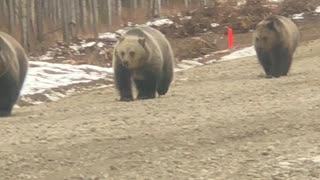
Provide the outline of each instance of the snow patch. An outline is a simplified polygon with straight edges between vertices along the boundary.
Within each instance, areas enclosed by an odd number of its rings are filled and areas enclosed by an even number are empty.
[[[300,20],[304,19],[304,13],[298,13],[300,14],[296,14],[292,15],[292,19],[296,20]]]
[[[318,6],[315,10],[316,13],[320,13],[320,6]]]
[[[223,61],[236,59],[241,58],[253,56],[257,55],[256,54],[255,50],[253,46],[249,47],[247,47],[240,50],[234,52],[228,55],[222,57],[221,60]]]
[[[100,33],[98,36],[99,39],[116,39],[117,38],[117,34],[108,32],[104,33]]]
[[[184,16],[186,17],[182,17],[180,18],[181,22],[183,20],[188,20],[192,19],[192,16]]]
[[[87,42],[89,43],[82,44],[81,47],[85,48],[89,47],[93,47],[95,44],[96,46],[96,42]]]
[[[153,26],[151,25],[156,26],[169,25],[174,23],[172,20],[168,19],[157,19],[159,20],[150,21],[145,24],[148,26]]]
[[[46,62],[34,61],[30,61],[30,65],[24,86],[22,90],[21,95],[30,95],[44,92],[45,91],[51,89],[65,86],[80,83],[86,83],[95,80],[106,78],[107,76],[111,76],[113,72],[112,68],[105,68],[96,66],[88,65],[79,65],[59,64],[55,64]]]
[[[211,23],[211,27],[217,27],[221,25],[217,23]]]
[[[54,58],[47,55],[42,55],[44,56],[40,56],[39,59],[39,60],[44,61],[52,60]]]
[[[120,29],[115,32],[120,35],[123,35],[128,31],[124,29]]]

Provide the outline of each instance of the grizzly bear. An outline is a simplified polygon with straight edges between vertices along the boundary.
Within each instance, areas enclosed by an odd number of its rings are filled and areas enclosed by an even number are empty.
[[[298,27],[289,19],[285,17],[277,15],[271,15],[260,22],[256,27],[256,29],[253,35],[254,46],[259,62],[263,68],[267,78],[285,76],[288,74],[292,61],[293,55],[298,45],[300,38],[300,33]]]
[[[23,47],[12,37],[4,32],[0,32],[0,117],[10,116],[13,108],[20,94],[26,75],[28,67],[28,59]]]
[[[166,37],[159,31],[151,27],[145,26],[130,28],[119,40],[114,49],[113,56],[113,64],[115,85],[120,95],[120,101],[131,101],[134,99],[132,93],[132,80],[138,92],[137,99],[141,100],[146,99],[152,99],[156,97],[156,92],[160,95],[166,95],[174,75],[174,56],[172,48]]]

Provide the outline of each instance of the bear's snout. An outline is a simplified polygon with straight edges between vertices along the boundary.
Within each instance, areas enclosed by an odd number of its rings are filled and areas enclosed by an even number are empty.
[[[128,67],[129,63],[129,61],[125,60],[123,60],[122,64],[124,65],[122,66]]]

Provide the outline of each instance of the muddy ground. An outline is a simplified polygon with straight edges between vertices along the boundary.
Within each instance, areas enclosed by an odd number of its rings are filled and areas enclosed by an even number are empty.
[[[277,79],[264,79],[261,67],[258,64],[255,57],[244,58],[232,61],[222,62],[178,73],[174,83],[167,95],[153,100],[137,101],[129,103],[117,102],[118,98],[113,88],[107,88],[91,91],[54,102],[15,109],[13,117],[1,119],[0,132],[0,177],[4,180],[28,179],[51,180],[59,180],[162,179],[181,179],[248,180],[252,179],[271,180],[313,180],[320,179],[320,93],[320,35],[315,25],[319,20],[303,26],[303,36],[315,40],[302,43],[298,50],[289,76]],[[306,32],[315,32],[308,36]]]

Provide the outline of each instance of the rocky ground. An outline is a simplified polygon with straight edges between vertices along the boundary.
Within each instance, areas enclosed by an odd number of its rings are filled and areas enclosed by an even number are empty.
[[[64,98],[58,101],[14,109],[14,116],[0,120],[0,180],[23,180],[27,179],[48,180],[98,180],[139,179],[150,180],[154,179],[225,180],[249,180],[253,179],[266,180],[320,180],[320,122],[320,75],[320,25],[319,17],[308,13],[305,20],[296,20],[302,33],[302,42],[299,47],[289,76],[277,79],[264,79],[262,70],[254,56],[230,61],[218,62],[176,73],[175,81],[167,95],[153,100],[137,101],[127,103],[119,102],[113,87],[107,87]],[[251,31],[235,35],[237,48],[251,45]],[[203,33],[195,40],[205,44],[202,37],[207,37],[206,41],[211,42],[209,37],[214,37],[215,33]],[[193,37],[183,37],[173,47],[179,48]],[[203,61],[211,60],[222,54],[213,54],[203,59]],[[227,46],[222,38],[221,43],[216,43],[222,49]],[[186,53],[185,57],[193,57]]]
[[[1,119],[0,132],[0,178],[6,180],[26,179],[55,180],[99,180],[122,179],[206,179],[223,180],[227,179],[242,180],[259,179],[264,180],[299,180],[304,179],[313,180],[320,179],[320,126],[319,122],[320,112],[320,53],[320,36],[316,24],[320,21],[315,21],[302,27],[303,37],[316,40],[303,42],[298,50],[289,76],[277,79],[264,79],[261,68],[254,57],[245,58],[232,61],[220,62],[177,73],[174,83],[166,96],[152,100],[138,101],[127,103],[120,102],[113,88],[104,88],[69,97],[55,102],[15,109],[13,117]],[[305,32],[313,32],[312,36]]]

